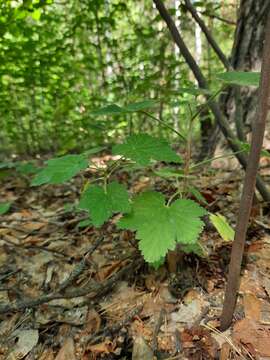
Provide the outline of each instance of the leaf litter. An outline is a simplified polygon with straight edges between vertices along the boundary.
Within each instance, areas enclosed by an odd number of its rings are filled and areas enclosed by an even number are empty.
[[[117,229],[114,219],[97,229],[89,225],[79,228],[78,224],[82,219],[81,213],[75,212],[70,204],[77,202],[81,183],[79,177],[65,185],[47,186],[40,188],[30,188],[26,180],[18,178],[1,183],[1,202],[12,202],[9,211],[1,216],[0,231],[0,359],[99,359],[132,359],[136,360],[165,359],[270,359],[269,348],[264,345],[270,342],[270,287],[269,283],[270,239],[270,227],[267,210],[261,206],[256,212],[249,228],[244,271],[242,276],[239,299],[233,325],[223,334],[218,329],[231,243],[222,241],[218,234],[207,224],[200,240],[207,250],[207,256],[203,258],[187,253],[181,268],[174,274],[169,273],[167,264],[157,270],[146,265],[142,260],[134,234],[130,231]],[[234,225],[239,195],[239,175],[232,178],[225,168],[214,175],[204,174],[195,180],[196,188],[200,189],[208,204],[209,211],[223,213]],[[167,183],[162,180],[151,181],[146,173],[139,172],[132,182],[135,194],[157,188],[169,197],[171,191]],[[130,175],[122,171],[115,176],[126,186],[131,184]],[[109,159],[99,161],[105,164]]]

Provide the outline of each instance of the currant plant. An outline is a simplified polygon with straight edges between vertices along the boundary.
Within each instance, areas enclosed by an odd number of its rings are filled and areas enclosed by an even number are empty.
[[[47,161],[46,167],[36,174],[32,182],[32,186],[63,183],[88,168],[95,170],[95,177],[84,184],[80,200],[77,208],[85,211],[89,214],[89,218],[80,225],[85,226],[91,224],[97,227],[101,226],[115,214],[119,213],[123,215],[117,223],[118,229],[128,229],[135,232],[139,244],[139,248],[145,260],[156,267],[162,264],[168,251],[175,249],[177,242],[181,244],[186,251],[192,250],[192,246],[196,245],[204,226],[202,218],[209,213],[196,202],[184,197],[188,193],[193,194],[198,201],[203,202],[203,198],[197,189],[193,187],[189,187],[182,191],[180,187],[168,200],[162,193],[154,191],[147,191],[135,196],[131,196],[125,186],[112,179],[114,173],[117,169],[132,165],[136,167],[149,167],[155,175],[167,178],[177,178],[178,184],[181,177],[192,179],[192,166],[186,172],[183,160],[170,146],[166,140],[140,133],[129,136],[122,144],[115,145],[112,149],[112,153],[117,160],[110,162],[107,167],[98,167],[91,159],[91,155],[95,154],[102,149],[93,149],[81,154],[66,155]],[[141,111],[153,104],[152,100],[129,105],[124,108],[114,105],[107,106],[95,113],[102,114],[113,114],[123,112]],[[174,170],[168,167],[157,171],[152,165],[159,162],[176,164],[184,169]],[[226,222],[224,218],[218,218],[217,222]]]

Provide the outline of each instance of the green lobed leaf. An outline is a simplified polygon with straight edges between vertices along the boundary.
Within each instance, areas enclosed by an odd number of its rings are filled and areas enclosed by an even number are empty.
[[[79,155],[67,155],[57,158],[51,159],[47,161],[47,166],[39,172],[37,174],[31,183],[32,186],[36,186],[44,184],[59,184],[65,182],[69,180],[82,170],[88,167],[88,161],[85,154],[81,154]]]
[[[139,134],[128,137],[126,143],[117,145],[114,146],[112,150],[113,154],[118,155],[122,155],[136,162],[141,165],[145,166],[149,165],[151,160],[163,161],[168,162],[181,163],[182,161],[179,155],[177,155],[175,151],[173,151],[167,142],[163,139],[154,138],[149,135],[145,134]]]
[[[137,232],[136,237],[139,241],[139,247],[146,261],[150,263],[156,263],[166,256],[168,250],[172,250],[176,247],[176,242],[184,244],[195,244],[199,235],[202,230],[204,225],[200,217],[208,213],[194,201],[185,199],[177,200],[169,207],[165,205],[165,197],[161,193],[153,192],[145,192],[136,197],[132,205],[132,209],[131,213],[125,215],[118,223],[118,227],[122,229],[129,229]]]
[[[258,87],[259,86],[260,78],[260,73],[258,72],[246,72],[234,71],[231,71],[223,73],[216,75],[217,79],[221,80],[226,83],[238,85],[243,86],[254,86]]]
[[[224,241],[232,241],[234,238],[235,233],[233,229],[228,223],[225,217],[220,214],[216,213],[218,214],[212,214],[210,215],[210,219],[212,223]]]
[[[4,203],[0,203],[0,215],[3,215],[9,211],[11,204],[11,202],[6,202]]]
[[[78,208],[89,211],[92,221],[93,225],[100,226],[106,221],[115,213],[120,212],[124,213],[130,211],[130,206],[128,192],[124,186],[116,182],[112,182],[107,185],[107,191],[105,192],[103,187],[96,185],[91,186],[86,189],[82,195]]]

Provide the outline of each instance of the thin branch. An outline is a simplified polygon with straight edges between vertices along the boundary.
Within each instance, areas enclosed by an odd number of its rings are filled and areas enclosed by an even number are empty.
[[[202,31],[205,35],[209,43],[223,64],[226,69],[230,69],[231,67],[230,63],[225,55],[213,37],[208,28],[198,14],[195,7],[192,4],[190,0],[185,0],[185,5],[187,9],[191,14],[194,19],[200,27]]]
[[[221,330],[224,331],[230,326],[232,320],[237,298],[240,282],[240,278],[241,266],[245,243],[246,236],[255,188],[256,176],[259,166],[260,157],[264,136],[267,117],[269,109],[270,89],[269,75],[270,71],[270,60],[269,56],[270,52],[270,15],[268,15],[268,20],[266,26],[265,41],[263,53],[260,85],[259,92],[258,105],[256,115],[256,123],[254,123],[252,136],[251,147],[244,183],[242,195],[240,203],[238,219],[235,236],[232,248],[231,258],[229,268],[228,282],[226,290],[223,310],[221,318]]]
[[[182,140],[186,141],[186,140],[185,136],[180,133],[180,132],[176,130],[171,126],[167,124],[167,123],[160,119],[145,111],[141,110],[140,112],[152,119],[160,123],[165,127],[166,127],[179,136]]]
[[[92,255],[92,254],[103,241],[104,240],[104,236],[100,236],[97,240],[89,249],[85,254],[80,262],[75,267],[71,272],[68,278],[65,280],[59,285],[58,292],[62,292],[64,290],[78,278],[84,271],[87,267],[87,263],[86,259],[87,257]]]
[[[203,15],[208,17],[212,19],[216,19],[222,22],[226,23],[230,25],[236,26],[236,21],[230,20],[219,16],[215,14],[211,14],[206,12],[207,11],[197,11]]]
[[[103,295],[117,283],[117,281],[127,274],[128,274],[137,267],[138,263],[138,259],[131,262],[126,266],[125,266],[115,274],[102,284],[98,283],[91,283],[89,286],[81,288],[74,288],[70,289],[64,293],[56,292],[40,296],[39,298],[22,301],[20,301],[14,304],[0,304],[0,314],[11,312],[16,312],[24,310],[27,308],[32,308],[51,301],[57,299],[63,299],[74,298],[88,295],[87,296],[89,301]]]
[[[198,83],[200,88],[208,90],[208,84],[199,67],[186,45],[177,28],[173,20],[161,0],[153,0],[161,16],[166,23],[174,40],[180,51],[185,60],[192,71]],[[206,98],[209,102],[209,107],[214,115],[215,119],[228,143],[233,152],[237,153],[236,156],[241,165],[245,168],[247,167],[247,161],[246,157],[239,151],[241,150],[237,144],[236,139],[226,119],[223,115],[218,104],[213,100],[209,101],[209,99],[209,95],[205,94]],[[270,202],[270,193],[261,177],[258,174],[257,179],[257,187],[262,197],[265,201]]]

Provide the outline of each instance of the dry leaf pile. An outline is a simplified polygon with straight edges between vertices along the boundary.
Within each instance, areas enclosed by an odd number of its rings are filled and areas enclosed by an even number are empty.
[[[208,255],[202,259],[188,254],[184,260],[185,267],[171,275],[166,264],[158,270],[151,269],[142,260],[132,233],[117,230],[113,220],[98,230],[92,227],[80,228],[78,224],[84,215],[71,209],[69,205],[77,201],[79,189],[79,178],[64,186],[31,188],[25,179],[10,178],[1,182],[1,199],[14,203],[9,212],[1,217],[0,228],[0,359],[55,360],[118,359],[148,360],[155,359],[270,359],[270,226],[268,218],[269,209],[255,203],[246,248],[245,269],[242,276],[241,291],[233,325],[227,332],[221,334],[218,329],[230,248],[230,243],[224,243],[208,225],[201,239]],[[207,202],[210,211],[221,211],[235,224],[239,194],[239,171],[234,174],[217,171],[215,175],[204,174],[197,181]],[[135,178],[133,192],[138,192],[150,186],[163,190],[165,194],[171,192],[162,181],[153,182],[146,175]],[[129,181],[127,175],[123,173],[118,176],[125,181]]]

